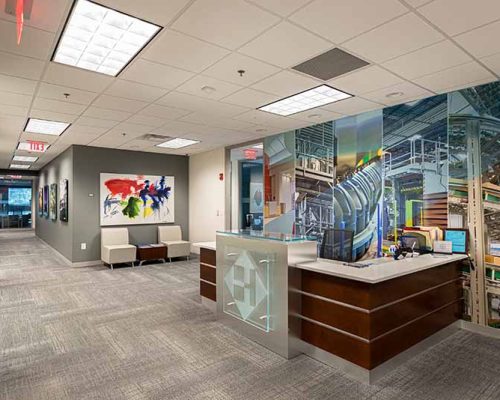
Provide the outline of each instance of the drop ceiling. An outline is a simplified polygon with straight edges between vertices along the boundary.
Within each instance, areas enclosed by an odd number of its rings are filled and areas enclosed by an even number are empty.
[[[15,19],[4,12],[5,0],[0,3],[0,168],[8,168],[14,155],[29,156],[27,152],[15,151],[19,140],[43,140],[51,146],[33,165],[37,170],[73,144],[172,154],[193,154],[222,146],[236,144],[276,133],[457,89],[498,80],[500,73],[500,42],[494,39],[500,37],[500,2],[496,0],[379,0],[375,2],[363,0],[158,0],[138,1],[96,0],[101,4],[162,26],[162,30],[116,78],[55,63],[50,60],[72,5],[70,0],[35,0],[30,19],[26,20],[21,45],[17,47]],[[317,86],[326,84],[356,96],[320,108],[284,117],[256,110],[260,106]],[[369,65],[326,81],[295,71],[292,67],[337,47],[366,61]],[[28,117],[72,123],[62,136],[49,137],[22,132]],[[183,149],[168,149],[155,146],[154,142],[142,139],[146,133],[196,140],[201,142]],[[401,92],[398,97],[386,95]],[[237,70],[246,70],[241,77]]]

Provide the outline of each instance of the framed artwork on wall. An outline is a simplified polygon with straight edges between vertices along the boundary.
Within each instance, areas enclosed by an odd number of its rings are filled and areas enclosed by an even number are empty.
[[[126,174],[100,173],[100,220],[101,226],[142,224],[174,223],[174,176],[154,176]]]
[[[43,188],[43,216],[47,218],[48,218],[49,214],[49,204],[48,206],[49,200],[49,186],[47,185],[46,184]]]
[[[68,180],[63,178],[60,182],[60,189],[59,210],[59,219],[62,221],[67,222],[68,220]]]
[[[38,214],[40,217],[43,216],[44,211],[43,206],[44,206],[43,199],[43,187],[39,187],[38,192]]]
[[[52,184],[50,185],[49,204],[49,213],[50,219],[54,221],[57,220],[57,184]]]

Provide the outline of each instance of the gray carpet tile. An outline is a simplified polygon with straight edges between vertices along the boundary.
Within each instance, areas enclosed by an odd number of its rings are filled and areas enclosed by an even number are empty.
[[[30,231],[0,231],[0,399],[80,399],[84,400],[119,399],[123,400],[164,399],[276,399],[370,399],[375,400],[400,399],[500,399],[500,341],[461,331],[406,363],[373,386],[358,383],[332,368],[303,355],[290,360],[284,359],[218,323],[211,312],[200,304],[198,260],[178,261],[171,264],[151,264],[136,268],[124,267],[112,271],[103,266],[79,267],[69,266]]]

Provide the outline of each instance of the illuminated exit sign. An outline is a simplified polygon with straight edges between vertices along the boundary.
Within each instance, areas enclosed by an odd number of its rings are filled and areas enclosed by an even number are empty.
[[[26,141],[24,142],[20,142],[18,145],[18,150],[21,150],[31,152],[43,153],[47,150],[49,146],[45,142],[35,141]]]
[[[244,149],[243,154],[244,152],[244,158],[248,160],[255,160],[257,157],[257,150],[253,149]]]

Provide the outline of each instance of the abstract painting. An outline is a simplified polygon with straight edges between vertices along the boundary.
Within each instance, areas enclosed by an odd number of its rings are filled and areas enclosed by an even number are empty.
[[[47,185],[46,184],[43,188],[43,213],[44,217],[48,218],[49,214],[49,186]]]
[[[50,185],[49,204],[49,211],[50,219],[54,221],[57,219],[57,184],[52,184]]]
[[[60,182],[60,189],[59,210],[59,217],[61,221],[67,222],[68,220],[68,180],[63,178]]]
[[[43,216],[44,211],[43,208],[44,205],[43,200],[43,187],[40,187],[38,191],[38,213],[40,217]]]
[[[152,176],[125,174],[100,173],[100,216],[101,226],[116,225],[163,223],[174,223],[174,176]]]

